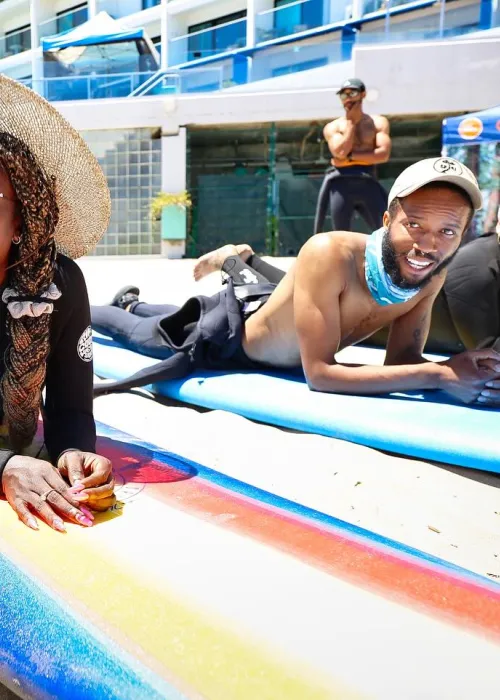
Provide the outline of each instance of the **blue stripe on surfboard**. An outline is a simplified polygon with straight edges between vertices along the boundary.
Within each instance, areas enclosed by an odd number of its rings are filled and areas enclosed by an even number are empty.
[[[25,697],[38,699],[53,698],[77,700],[185,700],[184,696],[105,638],[101,632],[76,616],[45,587],[33,581],[5,556],[0,553],[0,678],[11,687],[15,686]]]
[[[193,475],[228,491],[296,516],[310,523],[333,531],[338,535],[390,554],[402,556],[415,563],[427,566],[437,573],[452,575],[461,579],[481,586],[496,593],[500,592],[500,585],[481,575],[417,549],[306,506],[247,483],[175,454],[105,424],[98,422],[97,426],[99,435],[131,446],[132,450],[144,450],[148,459],[163,463],[192,477]]]
[[[211,409],[227,410],[261,422],[350,441],[389,452],[471,468],[500,473],[500,434],[498,430],[499,410],[454,403],[440,392],[409,393],[378,396],[353,396],[310,392],[301,378],[276,374],[213,372],[198,371],[187,378],[163,382],[145,387],[154,393]],[[94,345],[94,367],[97,375],[113,379],[124,378],[157,361],[111,344],[109,340],[96,337]]]

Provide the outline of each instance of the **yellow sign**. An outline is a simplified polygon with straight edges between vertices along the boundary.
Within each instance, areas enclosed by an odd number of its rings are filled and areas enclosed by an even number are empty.
[[[458,127],[458,131],[461,137],[465,139],[471,140],[476,138],[482,133],[483,129],[483,124],[480,118],[474,117],[467,117],[461,121]]]

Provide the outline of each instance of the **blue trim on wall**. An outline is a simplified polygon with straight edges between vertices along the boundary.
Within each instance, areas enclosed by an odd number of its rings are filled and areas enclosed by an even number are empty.
[[[493,0],[481,0],[480,11],[479,26],[479,30],[484,30],[491,29],[493,25]]]
[[[251,59],[247,56],[239,54],[233,57],[233,75],[232,73],[233,82],[237,84],[245,84],[248,82],[249,70],[249,62]]]
[[[350,26],[345,26],[342,32],[341,49],[341,57],[342,61],[347,61],[351,60],[352,56],[352,50],[356,40],[357,31]]]

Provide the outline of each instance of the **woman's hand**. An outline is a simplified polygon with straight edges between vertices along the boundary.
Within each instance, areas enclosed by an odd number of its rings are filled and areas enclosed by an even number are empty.
[[[17,455],[10,458],[5,467],[2,478],[2,485],[3,491],[10,505],[17,513],[21,521],[31,529],[38,530],[38,522],[33,513],[38,514],[49,526],[60,532],[66,532],[63,518],[88,527],[92,526],[93,516],[86,506],[81,504],[82,499],[77,493],[73,493],[60,475],[49,462],[21,455]]]
[[[71,491],[76,493],[86,506],[96,511],[106,511],[116,503],[114,492],[115,484],[112,471],[112,464],[107,458],[93,453],[70,450],[61,455],[58,461],[57,467],[61,475],[67,478],[71,485]]]

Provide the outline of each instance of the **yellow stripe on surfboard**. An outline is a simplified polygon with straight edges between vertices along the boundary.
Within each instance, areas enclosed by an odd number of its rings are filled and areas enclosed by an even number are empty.
[[[146,654],[152,658],[151,667],[158,669],[158,662],[166,670],[165,677],[178,679],[179,689],[189,695],[189,690],[209,700],[357,700],[361,697],[329,679],[322,678],[311,668],[278,658],[277,653],[261,644],[244,639],[227,629],[220,621],[190,607],[181,599],[150,581],[142,581],[132,570],[120,568],[115,561],[105,556],[85,541],[85,531],[69,524],[66,537],[54,532],[42,524],[39,532],[32,532],[17,521],[7,505],[0,503],[1,550],[20,563],[26,562],[26,569],[41,574],[42,580],[70,604],[89,609],[93,620],[98,620],[102,629],[113,627],[112,637],[119,640],[121,635],[125,636],[124,647],[130,651],[138,644],[142,651],[135,649],[140,659]],[[98,527],[112,527],[114,523],[109,522]]]

